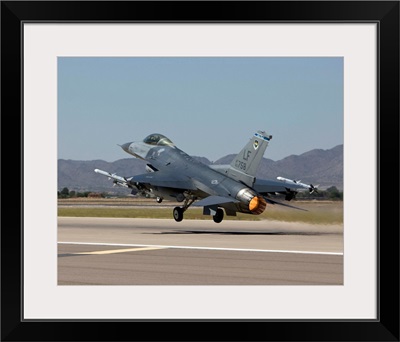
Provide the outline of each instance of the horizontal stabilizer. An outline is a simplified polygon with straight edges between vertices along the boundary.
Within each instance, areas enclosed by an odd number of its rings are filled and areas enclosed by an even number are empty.
[[[206,206],[219,205],[229,203],[236,203],[240,201],[230,197],[216,196],[209,196],[199,201],[194,203],[193,206]]]
[[[276,201],[273,200],[267,197],[264,197],[263,195],[264,200],[265,199],[267,203],[275,205],[275,204],[284,206],[299,210],[304,211],[308,211],[308,210],[301,208],[293,206]]]

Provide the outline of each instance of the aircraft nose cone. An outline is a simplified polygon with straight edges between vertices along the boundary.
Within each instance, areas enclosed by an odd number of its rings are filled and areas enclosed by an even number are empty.
[[[126,152],[129,152],[129,148],[132,142],[130,142],[120,145],[122,149]]]

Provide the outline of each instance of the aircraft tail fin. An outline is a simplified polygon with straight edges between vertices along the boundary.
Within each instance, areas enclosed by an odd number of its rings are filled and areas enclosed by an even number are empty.
[[[228,172],[229,176],[234,179],[242,182],[249,186],[253,186],[257,170],[262,159],[265,151],[272,136],[267,134],[263,131],[257,131],[250,140],[241,151],[233,160],[230,165]]]

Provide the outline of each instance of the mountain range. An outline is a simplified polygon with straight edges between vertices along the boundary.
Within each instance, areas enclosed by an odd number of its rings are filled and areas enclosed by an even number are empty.
[[[270,159],[263,158],[257,174],[257,178],[264,179],[271,179],[275,180],[279,176],[291,179],[300,180],[305,183],[318,185],[323,189],[334,186],[341,190],[343,189],[343,145],[339,145],[331,149],[326,150],[320,149],[314,149],[300,155],[291,155],[278,161],[274,161]],[[70,190],[116,193],[129,193],[129,190],[125,188],[113,187],[111,181],[106,177],[95,173],[94,169],[99,169],[122,176],[127,177],[145,173],[146,162],[132,157],[118,160],[111,162],[100,160],[83,161],[58,159],[58,191],[66,187]],[[201,157],[193,157],[205,164],[212,165],[230,164],[236,154],[229,154],[212,163],[207,158]]]

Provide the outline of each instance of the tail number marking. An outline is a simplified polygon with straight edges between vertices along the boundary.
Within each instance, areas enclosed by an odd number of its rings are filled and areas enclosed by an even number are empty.
[[[239,160],[236,160],[235,165],[238,169],[245,170],[246,170],[246,163],[243,162]]]

